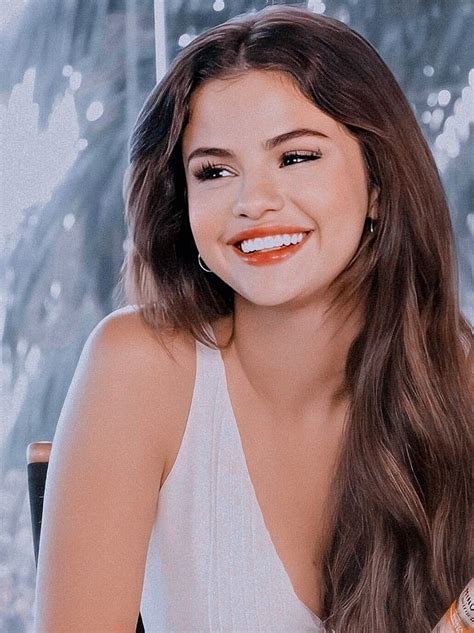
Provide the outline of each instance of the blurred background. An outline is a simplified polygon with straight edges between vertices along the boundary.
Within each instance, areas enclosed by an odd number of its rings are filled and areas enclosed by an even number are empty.
[[[114,294],[127,243],[121,187],[127,160],[127,142],[134,122],[144,100],[174,56],[200,32],[235,15],[274,4],[305,6],[343,21],[366,37],[377,49],[403,88],[435,157],[448,196],[456,237],[461,307],[466,317],[474,323],[474,290],[472,285],[474,217],[474,145],[471,131],[474,118],[474,7],[472,0],[338,0],[298,2],[268,2],[264,0],[157,0],[156,22],[152,0],[0,0],[1,244],[1,281],[0,320],[2,335],[0,458],[0,631],[7,633],[32,632],[35,570],[27,491],[25,450],[29,442],[53,439],[56,424],[83,345],[96,323],[119,306]]]

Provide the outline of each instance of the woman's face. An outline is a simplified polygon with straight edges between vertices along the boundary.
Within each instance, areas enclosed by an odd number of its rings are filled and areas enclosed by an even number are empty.
[[[190,120],[183,134],[182,155],[186,176],[190,225],[197,247],[206,266],[244,298],[258,305],[273,306],[323,297],[327,287],[351,260],[358,247],[369,208],[366,175],[361,151],[357,142],[342,125],[321,111],[301,94],[284,73],[265,71],[250,71],[230,80],[211,80],[201,85],[192,95]],[[243,255],[229,241],[242,231],[259,228],[278,235],[308,232],[300,246],[277,249],[270,254]],[[302,128],[315,131],[296,135],[271,142],[276,137]],[[257,247],[257,242],[244,242],[245,250]],[[278,242],[265,242],[268,248],[278,248]]]

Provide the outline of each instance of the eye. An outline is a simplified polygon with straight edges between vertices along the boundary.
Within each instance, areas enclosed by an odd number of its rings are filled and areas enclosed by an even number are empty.
[[[322,157],[322,152],[318,149],[317,151],[299,152],[290,152],[283,155],[282,162],[290,159],[305,159],[304,162],[308,160],[316,160]],[[296,163],[291,163],[294,164]]]
[[[219,178],[217,173],[228,169],[208,161],[197,170],[193,171],[193,175],[197,180],[204,181]],[[283,155],[281,161],[284,162],[288,160],[299,159],[304,162],[321,158],[322,154],[319,149],[315,151],[301,152],[290,152]],[[292,164],[299,164],[297,163],[289,163]]]
[[[224,167],[219,167],[219,166],[210,162],[207,162],[200,168],[193,172],[193,176],[198,180],[203,181],[213,179],[216,173],[228,170]]]

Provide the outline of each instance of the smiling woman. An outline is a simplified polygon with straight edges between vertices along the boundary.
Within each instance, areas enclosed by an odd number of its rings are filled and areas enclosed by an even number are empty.
[[[384,62],[363,38],[337,21],[299,9],[272,7],[255,15],[233,20],[196,38],[178,58],[145,104],[132,137],[128,208],[135,246],[128,263],[130,298],[149,275],[151,294],[137,297],[146,320],[157,325],[161,319],[207,343],[205,323],[233,323],[224,358],[234,383],[233,402],[240,402],[240,432],[248,438],[247,460],[254,482],[261,481],[260,500],[286,563],[297,570],[298,548],[290,548],[282,524],[304,523],[308,555],[311,541],[329,544],[313,562],[320,575],[293,574],[308,602],[338,631],[428,630],[469,578],[470,562],[463,551],[463,533],[467,538],[469,463],[467,360],[465,348],[470,332],[457,307],[452,236],[449,213],[434,162],[405,97]],[[304,463],[297,474],[309,489],[304,511],[292,509],[289,520],[264,496],[265,475],[273,462],[258,468],[263,456],[251,448],[257,420],[267,420],[269,430],[290,425],[297,446],[307,446],[312,464],[321,459],[321,447],[330,436],[333,448],[326,472],[302,462],[302,453],[272,441],[295,462]],[[333,520],[326,532],[308,504],[313,497]],[[299,245],[275,252],[268,235],[290,243],[305,234]],[[198,254],[211,272],[206,278],[197,264]],[[452,506],[452,489],[462,504]],[[436,616],[431,609],[433,602],[439,605]],[[237,253],[235,241],[245,246]]]
[[[197,248],[211,270],[236,291],[235,313],[242,317],[244,308],[248,327],[253,322],[263,323],[264,317],[260,306],[284,304],[288,315],[284,321],[279,317],[281,332],[285,331],[294,319],[294,302],[314,304],[316,296],[329,298],[328,285],[345,269],[357,250],[367,217],[375,213],[376,186],[368,199],[368,180],[362,152],[357,141],[346,128],[317,108],[312,101],[305,97],[286,73],[252,70],[234,78],[208,81],[194,91],[190,100],[190,116],[182,138],[183,163],[187,164],[186,181],[190,225]],[[229,248],[229,244],[251,237],[258,239],[244,242],[243,249]],[[301,403],[306,394],[294,392],[294,399]],[[220,162],[203,162],[203,156],[219,158]],[[259,273],[253,275],[248,265],[259,265]],[[214,140],[213,147],[203,147],[202,142]],[[279,236],[281,244],[273,244],[271,236]],[[291,238],[300,245],[290,246]]]
[[[84,476],[91,492],[77,491],[83,508],[93,499],[102,522],[100,556],[114,566],[114,589],[102,589],[99,550],[78,549],[62,522],[58,538],[46,537],[39,560],[39,614],[53,597],[72,614],[75,605],[107,603],[109,622],[121,623],[124,632],[140,610],[146,631],[286,631],[394,633],[430,631],[470,578],[473,560],[470,550],[472,455],[470,380],[472,333],[458,306],[455,253],[449,211],[435,163],[410,107],[394,77],[373,47],[345,24],[302,8],[274,6],[230,20],[196,37],[178,56],[144,104],[131,137],[129,170],[124,185],[131,244],[122,275],[132,312],[114,314],[93,336],[85,390],[76,399],[84,408],[83,425],[73,423],[72,404],[60,427],[64,450],[86,439]],[[93,436],[127,455],[120,482],[128,494],[121,504],[106,467],[99,468]],[[83,578],[83,592],[60,571],[68,551],[78,570],[83,559],[97,570]],[[60,464],[75,482],[65,459],[56,459],[45,500],[45,527],[49,527]],[[94,514],[85,510],[80,533],[93,535]],[[174,345],[173,363],[160,351]],[[133,522],[134,532],[121,527],[121,517]],[[70,584],[67,592],[54,574]]]
[[[269,7],[259,13],[238,17],[197,37],[183,50],[144,105],[131,140],[129,179],[126,186],[128,217],[134,241],[124,273],[129,300],[139,305],[144,321],[157,331],[166,324],[213,348],[213,331],[229,378],[227,385],[250,476],[268,532],[296,592],[307,608],[323,617],[329,630],[382,632],[429,631],[469,579],[473,564],[466,546],[473,514],[468,492],[472,483],[469,379],[472,333],[458,306],[455,253],[449,211],[434,160],[405,96],[380,56],[364,38],[340,22],[296,7]],[[265,568],[265,557],[260,551],[255,565]],[[247,630],[257,629],[248,610]],[[260,618],[269,606],[262,600]],[[231,571],[237,588],[240,574]]]

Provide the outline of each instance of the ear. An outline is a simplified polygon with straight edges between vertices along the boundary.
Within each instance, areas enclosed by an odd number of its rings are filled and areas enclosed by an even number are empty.
[[[374,184],[370,192],[369,197],[368,212],[368,216],[374,218],[372,219],[377,219],[378,215],[378,205],[377,201],[379,197],[380,192],[380,188]]]

